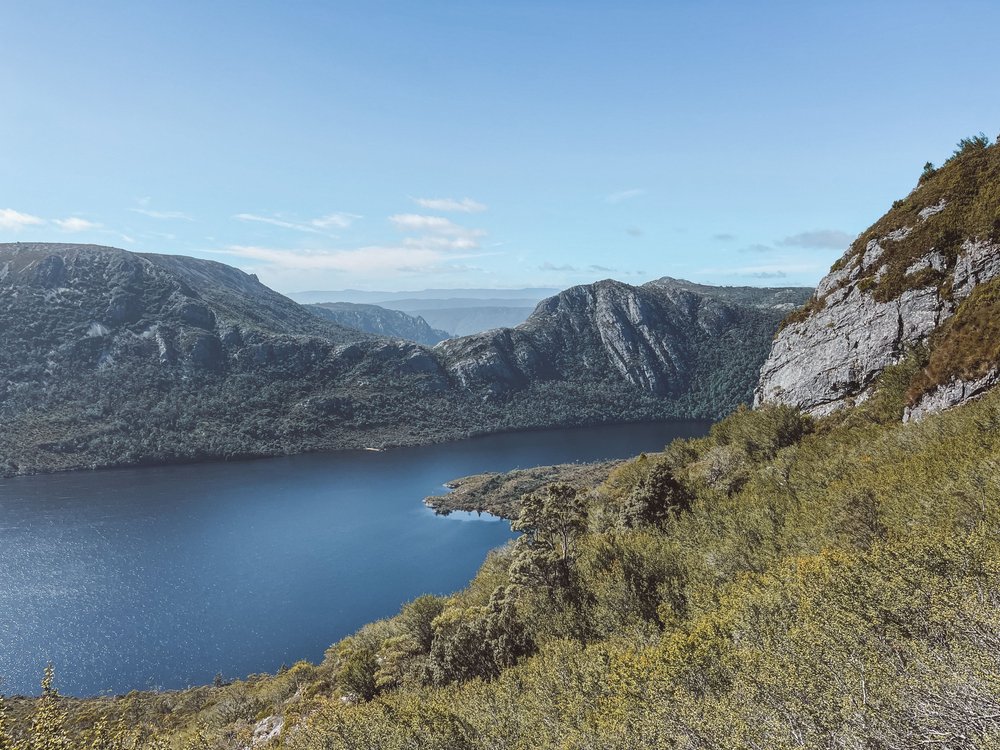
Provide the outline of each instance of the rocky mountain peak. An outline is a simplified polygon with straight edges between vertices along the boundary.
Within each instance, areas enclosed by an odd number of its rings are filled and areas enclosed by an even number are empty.
[[[913,418],[971,399],[1000,380],[1000,335],[996,333],[1000,276],[1000,147],[971,139],[940,169],[927,171],[916,188],[856,240],[831,269],[805,307],[788,317],[775,340],[755,392],[755,404],[784,402],[820,416],[870,397],[883,372],[912,355],[923,364],[909,385],[906,418]]]

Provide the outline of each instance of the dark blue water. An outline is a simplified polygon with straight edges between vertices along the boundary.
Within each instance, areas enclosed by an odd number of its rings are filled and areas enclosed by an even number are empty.
[[[367,622],[396,613],[401,604],[423,593],[445,594],[465,586],[489,550],[511,539],[508,524],[500,520],[436,516],[421,503],[450,479],[482,471],[629,456],[660,448],[672,438],[705,433],[705,423],[682,423],[602,427],[499,435],[459,442],[384,452],[344,452],[250,461],[27,477],[0,481],[0,693],[35,692],[45,662],[55,663],[59,690],[78,695],[205,683],[218,673],[233,677],[277,669],[282,663],[321,659],[325,647]]]

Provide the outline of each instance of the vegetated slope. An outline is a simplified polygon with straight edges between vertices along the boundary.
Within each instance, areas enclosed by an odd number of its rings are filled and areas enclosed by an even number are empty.
[[[412,444],[510,429],[719,415],[745,397],[778,320],[770,298],[786,292],[761,292],[765,307],[708,301],[708,291],[646,318],[644,307],[608,320],[592,317],[584,287],[552,301],[560,315],[535,321],[527,338],[546,349],[535,370],[513,380],[500,370],[492,380],[473,354],[474,341],[452,349],[449,341],[433,349],[355,331],[322,319],[239,270],[211,261],[80,245],[12,244],[0,248],[0,474],[159,462],[283,454],[311,450]],[[638,325],[646,342],[667,342],[642,360],[658,370],[655,388],[594,356],[593,341],[629,337]],[[632,295],[652,294],[619,284],[615,297],[627,308]],[[653,361],[663,347],[672,348],[670,370]],[[545,325],[564,327],[576,333],[546,332]],[[701,327],[690,336],[679,331],[693,323]],[[526,334],[519,330],[507,335],[523,340]]]
[[[0,473],[282,453],[321,448],[358,447],[370,441],[434,439],[436,427],[452,426],[442,436],[457,437],[473,426],[462,422],[459,393],[445,400],[449,379],[433,356],[416,345],[372,337],[320,319],[301,306],[263,286],[255,278],[223,264],[189,258],[140,254],[95,246],[18,244],[0,246],[0,465]]]
[[[618,459],[591,463],[572,463],[533,467],[502,472],[489,472],[457,478],[446,483],[449,493],[427,496],[423,502],[438,514],[447,515],[455,511],[486,513],[510,520],[517,519],[521,497],[553,483],[565,484],[589,490],[602,483],[613,468],[624,462]]]
[[[307,309],[315,315],[352,329],[393,338],[399,338],[430,346],[450,337],[449,331],[432,328],[424,318],[370,304],[336,302],[305,305]]]
[[[809,290],[792,288],[771,289],[709,287],[666,278],[637,287],[610,280],[572,288],[542,302],[523,325],[445,341],[436,348],[443,354],[449,374],[466,387],[504,394],[550,382],[565,390],[579,383],[606,384],[607,390],[626,386],[650,397],[670,400],[691,416],[719,417],[750,397],[760,364],[770,346],[769,332],[774,330],[779,320],[808,296]],[[717,411],[707,414],[700,406],[710,403]]]
[[[955,155],[937,170],[928,165],[917,187],[865,232],[861,234],[821,283],[805,308],[790,317],[775,342],[764,368],[756,397],[758,403],[787,403],[821,415],[868,396],[884,369],[912,355],[917,361],[909,387],[907,418],[921,416],[977,396],[1000,381],[1000,175],[1000,148],[981,137],[961,141]]]
[[[908,425],[890,416],[901,410],[905,390],[881,384],[867,403],[818,422],[786,406],[737,411],[701,439],[674,442],[664,451],[615,466],[598,489],[586,491],[555,483],[520,500],[519,539],[490,557],[467,589],[449,597],[420,597],[390,619],[376,622],[331,647],[321,665],[301,663],[273,677],[259,675],[221,687],[56,704],[76,732],[105,714],[134,733],[155,731],[181,742],[203,737],[206,747],[238,748],[273,730],[275,746],[305,750],[516,747],[555,748],[919,747],[993,748],[1000,729],[1000,466],[1000,392]],[[46,706],[44,701],[14,703],[15,732],[26,731],[30,717]]]

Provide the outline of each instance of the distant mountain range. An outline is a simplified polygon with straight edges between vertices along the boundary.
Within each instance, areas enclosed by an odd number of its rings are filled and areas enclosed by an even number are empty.
[[[431,326],[457,336],[463,336],[495,328],[515,326],[525,321],[541,300],[558,293],[559,289],[543,288],[506,289],[435,289],[405,292],[366,292],[354,290],[301,292],[292,294],[291,298],[302,303],[325,303],[338,302],[371,304],[421,317]]]
[[[403,300],[453,300],[457,299],[495,302],[499,300],[530,301],[536,302],[558,293],[561,289],[555,288],[531,288],[513,289],[479,288],[432,289],[410,291],[375,291],[353,290],[308,291],[288,293],[288,297],[303,304],[336,301],[385,305]]]
[[[312,450],[412,444],[502,430],[600,422],[719,416],[746,399],[781,316],[808,297],[810,290],[715,288],[666,279],[635,288],[615,281],[574,288],[550,298],[520,327],[442,342],[433,348],[346,328],[267,288],[253,276],[217,262],[83,245],[14,243],[0,246],[0,465],[0,474],[291,453]]]
[[[431,346],[451,336],[447,331],[432,328],[423,317],[410,315],[397,310],[391,310],[375,305],[343,302],[304,305],[312,312],[320,317],[350,328],[392,338],[398,338]]]

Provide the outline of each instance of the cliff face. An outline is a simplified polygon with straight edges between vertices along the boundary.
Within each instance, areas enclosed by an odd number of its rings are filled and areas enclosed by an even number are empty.
[[[465,388],[486,387],[496,393],[521,388],[530,383],[549,381],[621,381],[649,395],[673,399],[707,386],[710,378],[718,386],[719,400],[713,407],[726,411],[747,397],[777,321],[808,295],[805,289],[714,288],[666,278],[638,287],[611,280],[575,287],[542,302],[523,325],[443,342],[435,349],[443,354],[448,372]]]
[[[786,403],[820,416],[868,398],[884,370],[913,352],[926,360],[926,366],[910,386],[907,419],[954,405],[982,392],[997,381],[997,353],[988,340],[998,324],[991,308],[993,280],[1000,276],[1000,147],[980,143],[967,146],[940,169],[926,175],[916,189],[857,239],[821,282],[806,308],[791,316],[775,339],[755,393],[755,403]],[[985,340],[969,333],[979,325]]]

